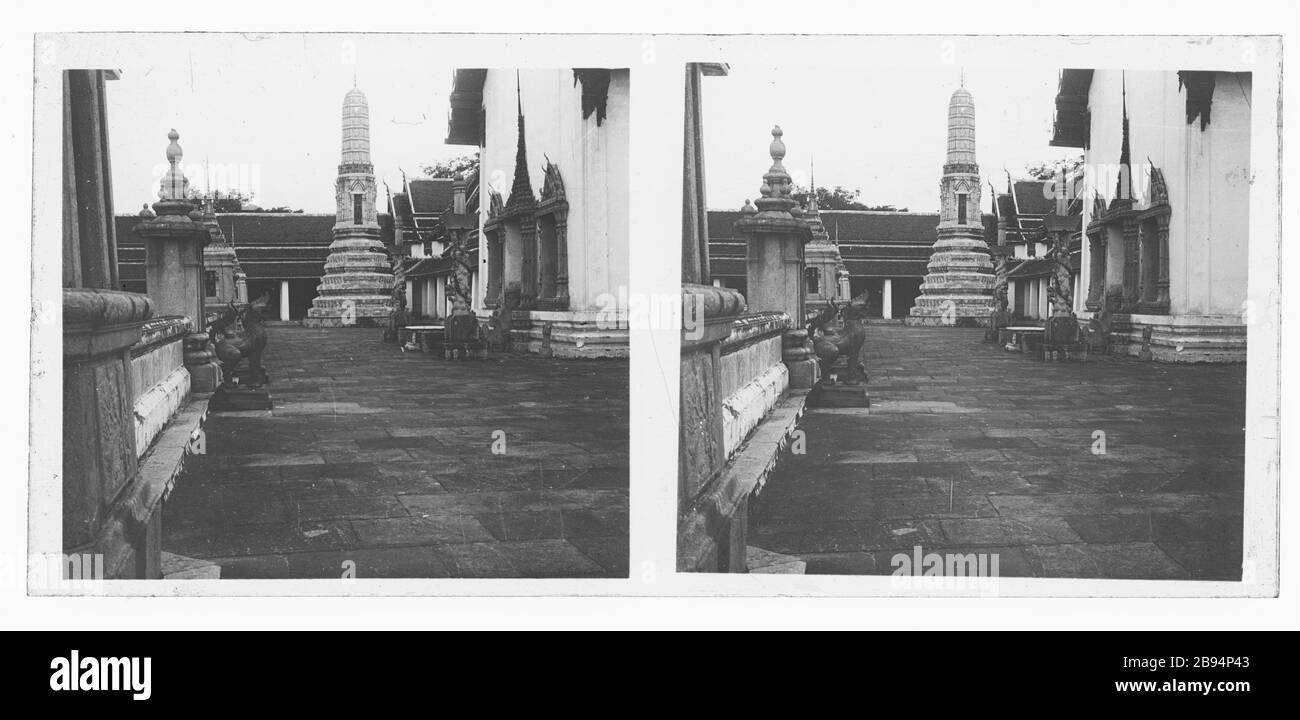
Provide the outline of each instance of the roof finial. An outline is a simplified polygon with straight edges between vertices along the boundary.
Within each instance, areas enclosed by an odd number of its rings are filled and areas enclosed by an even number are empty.
[[[964,66],[959,69],[960,75],[960,87],[964,88]]]
[[[1133,188],[1131,174],[1130,131],[1126,100],[1126,74],[1122,74],[1122,116],[1120,165],[1115,194],[1112,202],[1124,202],[1133,200]]]

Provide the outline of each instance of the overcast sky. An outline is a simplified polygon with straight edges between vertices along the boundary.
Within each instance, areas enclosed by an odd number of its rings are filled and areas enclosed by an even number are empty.
[[[186,34],[166,37],[138,36],[143,42],[112,41],[116,56],[104,66],[122,68],[122,77],[108,86],[115,211],[129,214],[155,199],[170,127],[179,131],[191,184],[203,189],[205,161],[218,186],[254,192],[257,204],[333,213],[333,184],[339,159],[341,101],[355,79],[370,102],[372,154],[382,198],[384,180],[396,191],[402,171],[418,176],[420,165],[464,154],[474,148],[444,145],[453,56],[430,38],[393,36]],[[821,67],[733,65],[730,76],[704,80],[705,141],[708,203],[714,208],[736,208],[753,197],[770,162],[766,153],[772,124],[781,123],[789,151],[785,164],[802,184],[815,156],[818,185],[862,188],[862,202],[934,211],[944,153],[947,101],[960,80],[957,65],[909,68],[826,65]],[[1051,63],[1018,62],[1010,66],[965,68],[966,85],[976,100],[978,157],[984,177],[1004,186],[1003,167],[1022,177],[1025,165],[1078,153],[1048,147],[1058,69]]]
[[[890,204],[919,212],[936,212],[946,145],[947,108],[951,93],[961,85],[961,70],[954,66],[916,69],[843,67],[780,67],[732,66],[729,76],[703,79],[706,191],[710,208],[734,209],[758,195],[761,177],[770,165],[768,150],[772,125],[781,125],[788,152],[784,164],[799,184],[807,185],[807,175],[815,160],[816,184],[862,189],[861,201],[871,206]],[[988,182],[1005,189],[1004,166],[1015,177],[1024,177],[1026,164],[1079,155],[1079,150],[1048,147],[1059,70],[1047,64],[1023,63],[1016,67],[965,68],[965,84],[975,101],[977,153],[985,188],[982,205],[989,212]]]
[[[168,129],[177,129],[191,186],[203,189],[203,163],[227,172],[227,184],[255,192],[254,203],[263,207],[286,206],[310,212],[335,212],[333,186],[340,157],[342,99],[354,82],[366,93],[370,105],[372,154],[382,206],[385,180],[398,192],[402,168],[410,175],[419,175],[420,165],[470,152],[475,148],[444,145],[452,67],[430,65],[430,44],[396,36],[343,37],[320,35],[243,36],[212,35],[175,36],[181,41],[146,53],[122,54],[114,66],[122,70],[121,79],[108,84],[109,134],[116,213],[136,213],[144,202],[154,202],[165,159]]]

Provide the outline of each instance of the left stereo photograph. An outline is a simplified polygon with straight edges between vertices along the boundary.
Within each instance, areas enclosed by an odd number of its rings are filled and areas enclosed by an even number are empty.
[[[629,339],[625,312],[615,305],[628,286],[630,70],[617,68],[460,67],[434,36],[177,34],[38,36],[68,58],[101,57],[90,50],[112,48],[112,62],[85,66],[37,63],[36,181],[33,312],[32,552],[48,561],[51,588],[72,580],[626,578],[629,565]],[[42,260],[40,228],[62,229],[60,299],[54,255]],[[61,416],[42,384],[62,374]]]

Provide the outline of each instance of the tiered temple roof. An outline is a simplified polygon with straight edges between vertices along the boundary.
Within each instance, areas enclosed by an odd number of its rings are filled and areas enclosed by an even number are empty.
[[[934,240],[939,217],[937,213],[829,210],[820,210],[820,218],[832,242],[838,242],[842,258],[851,277],[924,277]],[[743,241],[733,237],[732,226],[741,216],[740,210],[710,210],[708,214],[710,269],[711,276],[745,278],[745,247]],[[995,244],[997,236],[996,217],[987,213],[983,218],[986,241]]]
[[[319,279],[324,273],[324,263],[329,254],[329,247],[336,218],[334,214],[272,213],[226,213],[217,215],[217,221],[228,242],[233,246],[242,269],[250,280],[269,279]],[[118,258],[121,281],[129,283],[144,283],[145,245],[131,229],[141,221],[137,215],[118,215],[115,219],[119,250]],[[378,219],[385,246],[392,247],[394,224],[391,215],[379,214]]]

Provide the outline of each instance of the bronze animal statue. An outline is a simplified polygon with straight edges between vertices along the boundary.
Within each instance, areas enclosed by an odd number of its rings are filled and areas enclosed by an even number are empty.
[[[838,305],[831,299],[828,306],[808,324],[808,334],[812,340],[814,352],[819,361],[823,383],[832,384],[831,370],[840,356],[846,357],[847,376],[843,384],[854,385],[866,383],[868,378],[861,354],[866,337],[865,325],[862,321],[866,314],[866,305],[855,305],[852,300],[844,305]],[[840,328],[832,328],[827,325],[838,315],[843,319]]]
[[[211,327],[209,336],[214,344],[217,357],[221,364],[225,385],[235,385],[235,371],[244,360],[249,361],[248,385],[255,387],[270,383],[269,375],[262,364],[262,356],[268,338],[262,313],[270,299],[269,291],[264,293],[241,312],[232,301],[228,309]],[[238,321],[243,326],[243,333],[232,336],[227,330]]]

